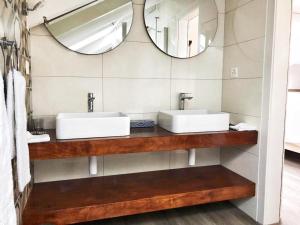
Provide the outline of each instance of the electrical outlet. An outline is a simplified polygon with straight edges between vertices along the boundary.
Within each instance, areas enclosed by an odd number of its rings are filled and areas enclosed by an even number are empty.
[[[238,67],[232,67],[231,70],[231,78],[238,78],[239,76],[239,71]]]

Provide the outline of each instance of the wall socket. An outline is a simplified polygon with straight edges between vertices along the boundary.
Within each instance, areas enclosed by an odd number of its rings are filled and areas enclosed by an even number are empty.
[[[232,67],[231,70],[231,78],[238,78],[239,76],[239,71],[238,67]]]

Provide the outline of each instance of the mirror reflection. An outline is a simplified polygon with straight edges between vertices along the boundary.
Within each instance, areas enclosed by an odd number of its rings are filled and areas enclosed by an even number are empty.
[[[48,21],[45,18],[45,24],[50,33],[54,36],[55,39],[69,49],[84,54],[100,54],[111,50],[118,46],[125,38],[129,32],[132,23],[133,15],[132,0],[97,0],[70,12]]]
[[[218,12],[216,4],[214,0],[146,0],[144,14],[145,23],[149,36],[159,49],[171,56],[181,58],[189,58],[197,55],[205,51],[212,42],[216,34],[218,23]]]

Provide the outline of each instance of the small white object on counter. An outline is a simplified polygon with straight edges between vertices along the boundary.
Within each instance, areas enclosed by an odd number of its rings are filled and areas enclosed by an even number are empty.
[[[37,135],[33,135],[29,132],[27,130],[27,137],[28,143],[35,143],[48,142],[50,141],[50,137],[49,134]]]
[[[239,124],[232,126],[230,126],[231,129],[239,131],[251,131],[256,130],[256,127],[252,125],[245,123],[239,123]]]

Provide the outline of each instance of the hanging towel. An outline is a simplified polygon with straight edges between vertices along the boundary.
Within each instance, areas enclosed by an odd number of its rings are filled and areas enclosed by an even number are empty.
[[[7,225],[17,225],[15,206],[14,207],[13,181],[12,174],[11,155],[11,151],[9,148],[8,140],[9,136],[8,127],[8,120],[5,102],[4,91],[4,85],[1,73],[0,71],[0,224]]]
[[[25,187],[30,181],[31,177],[30,172],[30,165],[29,152],[27,138],[27,118],[25,102],[26,82],[24,76],[18,71],[14,71],[13,75],[14,77],[14,86],[15,108],[15,126],[16,148],[17,164],[18,182],[19,192],[23,192]]]
[[[9,131],[10,135],[9,143],[11,151],[11,158],[13,159],[15,156],[15,137],[14,133],[15,129],[15,125],[14,108],[14,98],[13,79],[13,73],[14,72],[10,71],[7,76],[6,79],[7,94],[6,99],[7,110],[8,118]]]
[[[35,143],[48,142],[50,141],[50,137],[49,134],[35,135],[31,134],[28,130],[27,133],[27,137],[28,143]]]

